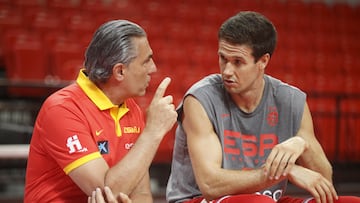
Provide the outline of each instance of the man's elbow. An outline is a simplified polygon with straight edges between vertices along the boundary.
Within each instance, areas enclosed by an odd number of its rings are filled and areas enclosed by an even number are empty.
[[[131,184],[124,184],[125,177],[119,176],[114,176],[108,172],[106,176],[105,175],[104,185],[110,187],[113,191],[115,193],[122,192],[126,194],[129,194],[129,191],[125,189],[129,188],[127,186]],[[119,181],[120,180],[122,181]]]
[[[201,192],[203,197],[208,201],[214,200],[215,199],[221,196],[221,194],[219,194],[219,190],[217,189],[216,188],[216,187],[209,183],[201,183],[203,184],[199,184],[199,188]]]
[[[201,190],[203,196],[209,203],[212,199],[213,200],[219,197],[219,195],[215,193],[217,192],[210,189],[206,190],[202,189],[204,190]]]

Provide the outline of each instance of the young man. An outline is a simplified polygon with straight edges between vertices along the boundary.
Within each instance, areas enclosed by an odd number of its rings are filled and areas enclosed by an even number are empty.
[[[220,74],[214,74],[206,77],[191,87],[184,96],[183,102],[178,109],[178,120],[171,172],[167,188],[167,199],[169,203],[180,202],[190,202],[194,203],[207,202],[260,202],[264,203],[281,202],[304,202],[301,198],[284,197],[287,180],[308,191],[313,198],[310,202],[324,203],[341,202],[360,202],[357,197],[338,197],[332,182],[332,168],[314,134],[312,119],[306,100],[306,94],[300,90],[265,74],[265,69],[275,48],[277,37],[275,27],[267,18],[256,12],[244,11],[230,18],[222,24],[218,33],[219,45],[218,49]]]
[[[24,202],[87,202],[88,198],[96,188],[103,188],[107,186],[116,194],[123,193],[129,196],[132,202],[152,202],[148,169],[163,137],[175,123],[177,117],[172,96],[164,96],[165,91],[170,82],[170,78],[165,78],[157,89],[148,110],[145,123],[141,110],[132,98],[144,95],[151,78],[151,74],[157,70],[152,57],[153,53],[147,39],[146,33],[140,26],[125,20],[114,20],[104,24],[96,31],[87,49],[85,56],[84,69],[80,71],[76,82],[56,92],[45,101],[39,113],[35,124],[31,142],[26,175],[25,193]]]

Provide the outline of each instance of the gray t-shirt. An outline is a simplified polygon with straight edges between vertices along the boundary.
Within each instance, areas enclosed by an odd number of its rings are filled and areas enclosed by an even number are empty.
[[[229,169],[245,170],[259,168],[264,164],[272,148],[277,144],[282,142],[295,135],[299,129],[301,121],[306,98],[305,93],[298,89],[268,75],[264,75],[265,83],[265,89],[260,103],[256,109],[250,113],[245,113],[238,108],[224,88],[220,74],[214,74],[206,77],[195,84],[188,90],[185,96],[192,95],[201,103],[207,114],[212,124],[222,146],[223,152],[222,168]],[[186,135],[179,119],[175,140],[171,172],[168,182],[166,193],[167,202],[180,202],[202,195],[196,183],[187,147]],[[285,191],[287,179],[278,184],[257,193],[270,196],[276,201],[280,198]],[[182,103],[178,108],[179,118],[181,118],[182,110]]]

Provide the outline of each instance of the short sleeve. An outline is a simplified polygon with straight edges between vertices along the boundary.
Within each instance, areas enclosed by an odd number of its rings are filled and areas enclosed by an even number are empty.
[[[66,107],[62,105],[57,105],[46,109],[40,120],[36,124],[41,137],[40,139],[48,155],[52,157],[63,170],[67,174],[75,168],[93,159],[101,157],[98,147],[89,130],[88,123],[85,118],[86,118],[79,109],[72,107]]]

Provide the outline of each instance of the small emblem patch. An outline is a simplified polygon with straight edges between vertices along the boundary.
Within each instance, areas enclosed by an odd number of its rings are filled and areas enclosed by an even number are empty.
[[[108,141],[98,141],[98,147],[100,154],[109,154],[109,150]]]

